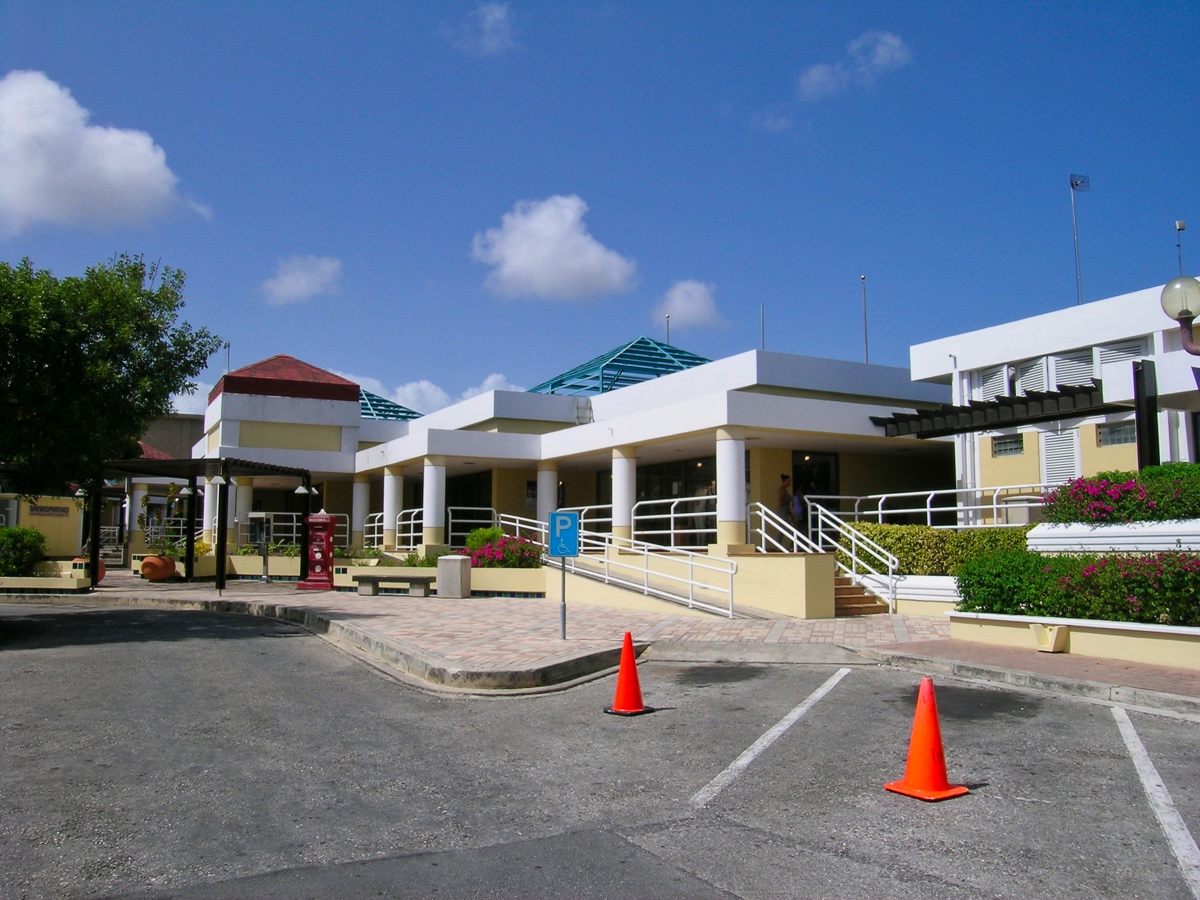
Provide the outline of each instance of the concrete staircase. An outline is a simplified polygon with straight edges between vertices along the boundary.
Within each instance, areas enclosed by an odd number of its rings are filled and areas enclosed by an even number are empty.
[[[886,603],[860,586],[853,583],[849,575],[836,575],[835,580],[835,616],[843,617],[870,615],[889,612]]]

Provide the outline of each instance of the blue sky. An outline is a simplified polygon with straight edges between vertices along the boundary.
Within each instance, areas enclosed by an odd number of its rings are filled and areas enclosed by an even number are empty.
[[[870,361],[906,366],[910,344],[1075,304],[1077,300],[1069,175],[1088,174],[1093,188],[1076,196],[1085,301],[1161,284],[1177,274],[1175,219],[1185,219],[1184,269],[1200,271],[1200,7],[1193,3],[774,3],[770,2],[70,3],[0,1],[0,257],[70,276],[119,252],[142,254],[187,272],[185,319],[229,339],[233,368],[286,352],[424,412],[487,387],[528,387],[642,334],[664,340],[670,311],[672,343],[714,359],[760,346],[760,311],[765,311],[767,349],[854,360],[864,358],[860,276],[867,275]],[[226,368],[220,353],[201,380],[212,385]]]

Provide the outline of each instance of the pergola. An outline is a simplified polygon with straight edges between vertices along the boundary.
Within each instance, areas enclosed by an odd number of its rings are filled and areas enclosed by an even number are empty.
[[[304,515],[301,526],[302,546],[307,544],[307,516],[310,512],[311,472],[306,469],[232,458],[212,459],[139,459],[106,461],[103,470],[104,477],[149,477],[186,481],[188,488],[185,536],[186,580],[192,581],[195,559],[196,492],[200,479],[215,480],[218,488],[217,503],[217,527],[214,539],[214,554],[217,560],[215,580],[217,589],[224,590],[226,578],[228,503],[228,483],[231,478],[265,476],[295,478],[304,489]],[[102,489],[96,489],[88,496],[89,520],[89,562],[94,588],[99,570],[100,540],[100,516],[94,513],[99,510]],[[301,580],[307,577],[307,554],[301,552]]]

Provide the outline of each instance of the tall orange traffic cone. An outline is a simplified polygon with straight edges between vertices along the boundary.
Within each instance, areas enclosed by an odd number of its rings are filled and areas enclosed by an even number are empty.
[[[653,712],[653,708],[645,706],[642,700],[631,633],[626,631],[619,666],[617,683],[613,705],[603,711],[610,714],[625,716],[631,716]]]
[[[924,677],[920,685],[905,775],[902,780],[884,784],[887,790],[903,794],[927,801],[937,801],[969,793],[968,787],[961,785],[950,785],[948,781],[933,684],[930,678]]]

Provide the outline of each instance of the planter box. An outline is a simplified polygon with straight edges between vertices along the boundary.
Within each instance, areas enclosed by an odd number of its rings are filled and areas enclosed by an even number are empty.
[[[1147,522],[1120,524],[1042,523],[1031,529],[1027,536],[1027,547],[1031,552],[1052,553],[1083,553],[1200,550],[1200,520],[1182,520],[1167,522]]]
[[[473,568],[471,572],[472,594],[506,594],[543,596],[546,592],[546,568],[533,569]],[[352,575],[357,574],[367,574],[380,575],[386,573],[401,578],[406,574],[436,576],[438,570],[433,567],[393,567],[379,568],[368,565],[345,565],[334,563],[334,586],[336,590],[357,590]],[[380,591],[404,590],[384,587]]]
[[[1200,628],[1047,617],[1034,617],[981,613],[950,612],[948,616],[951,623],[951,638],[1019,648],[1072,653],[1086,656],[1189,669],[1200,671]]]
[[[238,556],[234,555],[228,557],[227,574],[232,574],[242,578],[260,578],[263,573],[261,556]],[[269,558],[268,568],[270,577],[285,579],[299,579],[301,558],[293,557],[274,556]]]
[[[0,593],[11,594],[49,594],[82,593],[90,591],[91,585],[90,580],[80,571],[77,576],[70,574],[21,578],[11,577],[0,577]]]
[[[923,576],[907,575],[898,577],[896,588],[896,612],[901,614],[942,616],[961,599],[955,578],[951,576]],[[885,577],[873,576],[863,576],[863,585],[880,597],[886,599],[887,593],[887,581]]]

